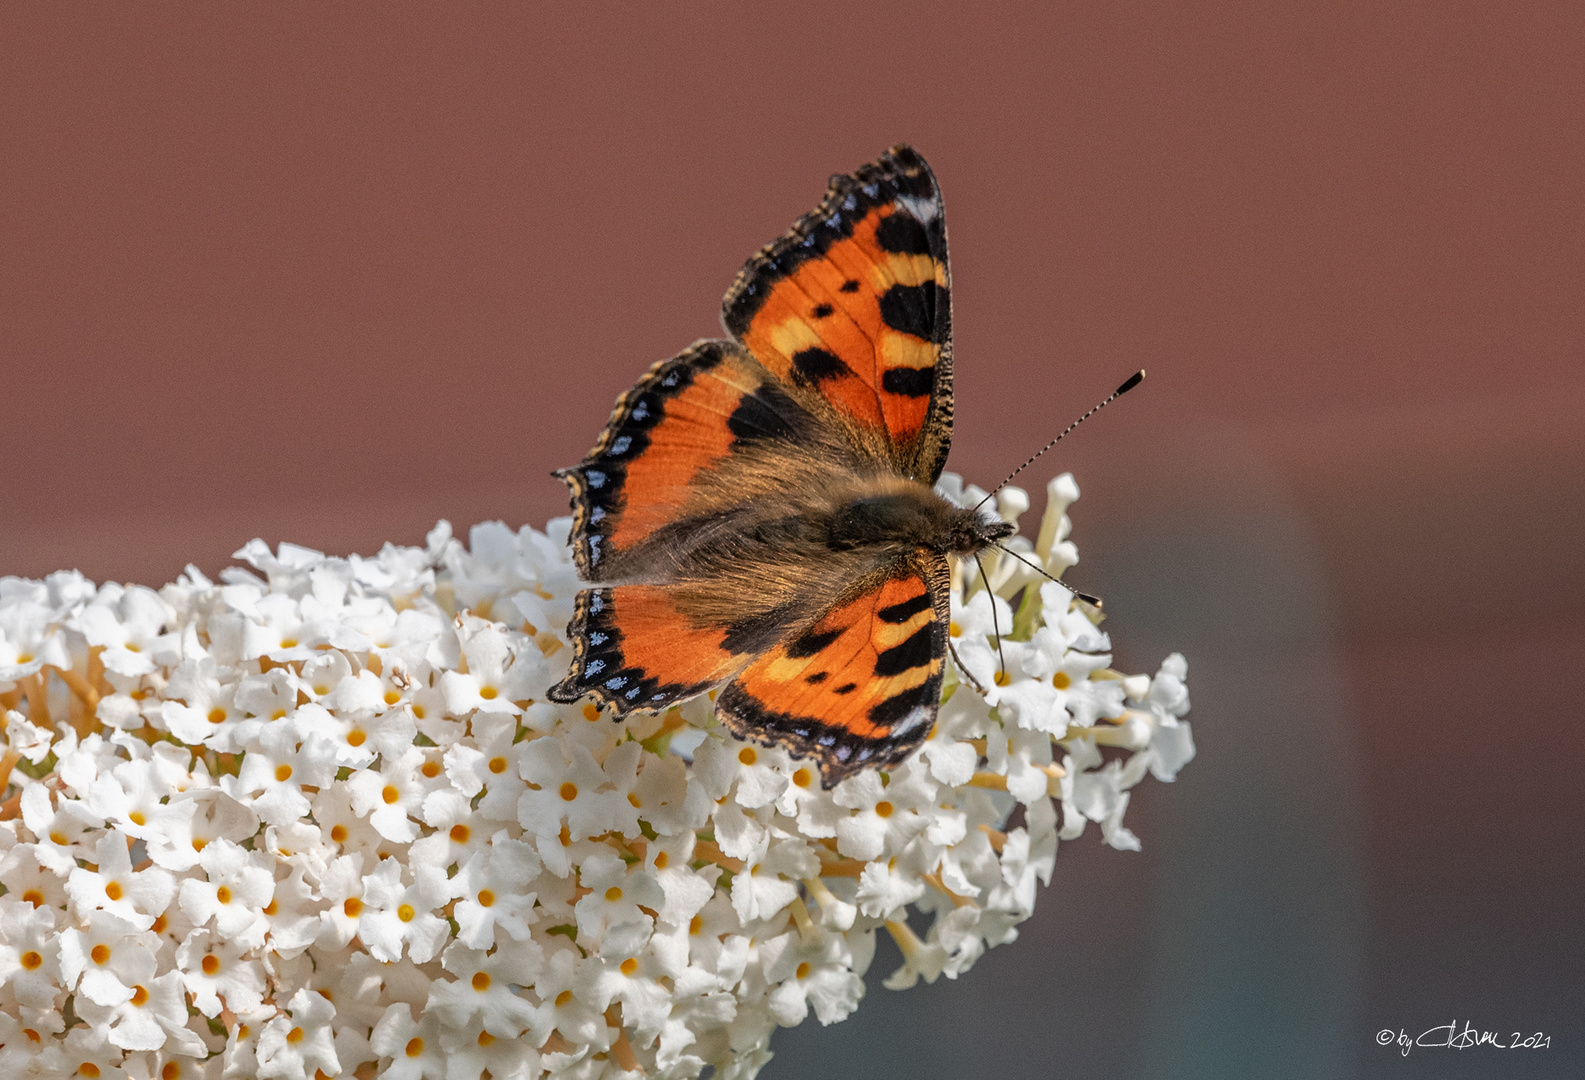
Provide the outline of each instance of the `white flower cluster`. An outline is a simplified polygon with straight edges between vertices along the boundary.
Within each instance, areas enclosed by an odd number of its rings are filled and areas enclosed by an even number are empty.
[[[577,586],[560,519],[545,533],[479,525],[465,548],[442,522],[421,549],[388,546],[374,559],[252,542],[215,584],[194,568],[163,590],[92,584],[75,573],[0,579],[0,884],[0,1076],[115,1078],[554,1078],[752,1076],[768,1058],[771,1031],[814,1015],[831,1024],[856,1008],[879,928],[894,936],[906,961],[887,986],[962,974],[987,947],[1012,940],[1051,873],[1058,842],[1096,822],[1113,847],[1138,846],[1122,823],[1129,788],[1148,770],[1166,780],[1192,755],[1182,657],[1170,657],[1155,678],[1114,673],[1092,612],[1012,558],[988,558],[989,594],[967,574],[955,590],[952,635],[959,655],[987,696],[950,677],[938,725],[921,751],[891,774],[863,773],[826,792],[812,763],[732,738],[713,718],[710,699],[617,725],[594,709],[544,702],[571,653],[563,636]],[[1064,509],[1078,491],[1066,475],[1053,482],[1038,539],[1014,538],[1012,550],[1056,575],[1076,561]],[[1010,521],[1029,506],[1024,493],[1008,488],[999,505]]]

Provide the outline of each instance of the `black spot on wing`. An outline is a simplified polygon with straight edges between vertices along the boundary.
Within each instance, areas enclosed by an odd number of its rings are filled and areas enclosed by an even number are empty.
[[[743,397],[728,420],[728,427],[737,442],[744,443],[766,439],[799,439],[806,428],[807,414],[782,390],[770,382],[758,387],[754,393]]]
[[[919,397],[928,396],[932,391],[935,381],[935,368],[895,367],[884,372],[881,385],[884,391],[908,397]]]
[[[944,290],[940,290],[932,280],[918,285],[894,285],[881,297],[879,303],[882,320],[893,330],[913,335],[926,341],[936,341],[936,332],[938,303],[945,303]]]
[[[902,721],[920,707],[930,708],[933,713],[939,705],[940,677],[938,673],[919,687],[903,691],[871,707],[868,713],[869,721],[879,727],[891,727]],[[905,745],[903,751],[905,753],[929,734],[931,724],[921,724]]]
[[[812,685],[816,685],[826,680],[830,674],[829,672],[818,672],[805,677],[805,683]]]
[[[858,292],[860,284],[856,279],[848,279],[839,287],[839,291],[846,294],[850,294]]]
[[[930,237],[924,225],[910,214],[898,210],[883,219],[877,225],[875,235],[877,243],[883,250],[894,253],[916,255],[927,255],[931,253]]]
[[[764,651],[776,643],[785,633],[798,614],[793,605],[783,605],[737,621],[728,626],[721,644],[721,649],[735,654],[756,653]]]
[[[910,148],[901,145],[850,175],[835,175],[822,203],[746,264],[723,300],[723,321],[730,334],[740,338],[777,283],[808,259],[823,257],[835,241],[852,235],[854,225],[877,207],[892,206],[900,195],[939,205],[939,191],[924,159]],[[928,235],[927,249],[944,258],[945,250],[942,216],[938,213],[925,228],[909,214],[895,212],[889,217],[902,219]],[[897,243],[918,244],[918,238],[897,236]],[[842,287],[842,292],[857,292],[857,281]],[[892,226],[899,234],[910,229],[906,224]]]
[[[933,640],[935,628],[928,622],[902,643],[880,652],[876,659],[875,672],[878,676],[891,677],[930,664],[934,658]]]
[[[787,656],[794,658],[805,658],[815,655],[825,649],[841,635],[844,630],[840,629],[807,633],[789,644],[786,649]]]
[[[900,624],[908,621],[921,612],[931,609],[933,605],[928,593],[921,593],[919,596],[879,609],[876,614],[881,621],[893,624]]]
[[[826,303],[821,303],[813,309],[812,316],[816,319],[823,319],[829,317],[834,311],[833,305]]]
[[[857,688],[857,684],[849,682],[833,689],[832,693],[839,695],[845,695],[851,693]]]
[[[831,379],[853,376],[853,371],[843,360],[828,351],[818,348],[809,348],[796,352],[791,359],[795,372],[809,382],[816,383]]]

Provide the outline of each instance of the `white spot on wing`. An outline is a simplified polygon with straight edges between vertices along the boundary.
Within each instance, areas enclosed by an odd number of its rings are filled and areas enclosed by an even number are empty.
[[[889,738],[908,733],[931,720],[933,715],[932,710],[926,706],[918,706],[913,709],[896,725],[887,733]]]
[[[921,198],[917,196],[898,195],[896,202],[922,223],[928,224],[936,218],[940,212],[939,200],[935,198]]]

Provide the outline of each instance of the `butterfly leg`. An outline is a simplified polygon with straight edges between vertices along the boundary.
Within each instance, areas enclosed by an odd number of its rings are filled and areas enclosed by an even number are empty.
[[[948,640],[948,647],[958,670],[976,690],[982,697],[987,695],[987,691],[969,670],[958,655],[949,635]]]

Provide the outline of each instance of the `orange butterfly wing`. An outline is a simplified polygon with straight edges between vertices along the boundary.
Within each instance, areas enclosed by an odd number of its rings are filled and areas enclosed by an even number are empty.
[[[865,768],[887,767],[903,759],[929,735],[939,707],[947,635],[950,574],[945,555],[923,554],[898,566],[881,580],[866,583],[821,614],[806,630],[760,655],[723,690],[716,701],[719,715],[739,737],[781,744],[796,756],[815,756],[826,788]]]
[[[569,633],[576,654],[569,674],[548,694],[552,700],[571,702],[589,694],[621,716],[632,710],[654,711],[702,693],[739,671],[752,657],[730,650],[730,629],[695,625],[677,608],[679,590],[672,586],[624,585],[613,588],[599,588],[580,591]]]
[[[824,202],[746,265],[723,300],[723,322],[737,341],[702,341],[655,367],[621,398],[595,449],[581,464],[557,473],[573,488],[573,559],[590,588],[580,593],[569,633],[576,655],[570,672],[548,695],[566,703],[590,694],[618,713],[658,710],[727,681],[716,705],[735,733],[818,759],[826,787],[862,769],[896,764],[927,737],[937,713],[946,648],[950,572],[944,555],[921,550],[887,565],[859,568],[839,552],[797,555],[763,548],[779,529],[801,530],[782,517],[790,494],[887,473],[933,485],[949,450],[952,415],[950,281],[940,192],[924,158],[902,145],[850,175],[833,177]]]
[[[854,174],[834,176],[823,203],[746,264],[723,301],[724,326],[768,369],[846,429],[853,444],[905,476],[933,485],[942,470],[950,443],[952,408],[950,282],[945,225],[939,188],[923,157],[901,144]]]
[[[602,581],[633,574],[633,560],[624,558],[688,515],[722,509],[722,471],[730,478],[729,461],[763,453],[766,444],[784,440],[801,443],[817,442],[813,419],[782,390],[768,372],[734,342],[701,340],[674,358],[659,363],[620,399],[596,446],[581,464],[555,473],[572,487],[574,560],[584,580]]]

